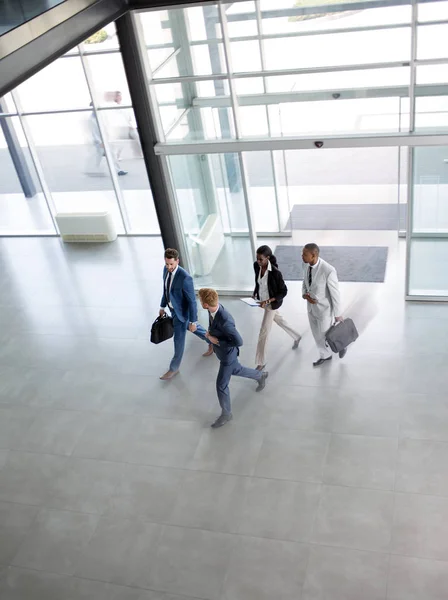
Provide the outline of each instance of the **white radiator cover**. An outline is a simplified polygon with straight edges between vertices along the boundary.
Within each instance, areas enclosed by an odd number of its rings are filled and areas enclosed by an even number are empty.
[[[216,214],[210,214],[207,218],[200,232],[197,236],[189,235],[192,242],[192,249],[193,261],[195,268],[195,275],[202,276],[210,274],[215,264],[224,245],[225,241],[223,229],[220,217]]]
[[[55,216],[63,241],[68,242],[109,242],[114,241],[117,237],[117,232],[112,217],[108,211],[103,212],[81,213],[59,213]]]

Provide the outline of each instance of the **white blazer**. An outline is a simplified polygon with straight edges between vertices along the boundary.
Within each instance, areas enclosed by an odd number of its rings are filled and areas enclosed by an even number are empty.
[[[310,287],[308,283],[310,266],[306,265],[304,272],[304,276],[302,290],[303,295],[309,293],[312,298],[317,300],[317,304],[312,304],[307,301],[308,312],[312,314],[316,319],[321,319],[341,316],[339,284],[336,269],[324,260],[319,259],[319,262],[312,269],[312,282]]]

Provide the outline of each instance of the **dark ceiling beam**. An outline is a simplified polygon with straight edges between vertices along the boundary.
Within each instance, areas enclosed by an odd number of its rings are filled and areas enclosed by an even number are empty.
[[[128,11],[128,0],[65,0],[67,1],[47,11],[41,15],[5,34],[0,37],[0,97],[27,79],[110,22],[115,20]]]

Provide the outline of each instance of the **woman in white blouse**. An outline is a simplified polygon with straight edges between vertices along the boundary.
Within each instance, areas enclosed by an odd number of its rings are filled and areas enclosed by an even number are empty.
[[[257,370],[263,370],[266,365],[266,344],[273,322],[280,326],[283,330],[291,336],[294,340],[292,348],[294,350],[298,348],[301,336],[298,332],[290,327],[278,310],[281,306],[288,290],[278,266],[277,261],[269,246],[263,245],[257,249],[257,259],[254,264],[255,278],[255,287],[253,297],[260,301],[260,306],[264,311],[263,319],[260,330],[257,348],[256,357]]]

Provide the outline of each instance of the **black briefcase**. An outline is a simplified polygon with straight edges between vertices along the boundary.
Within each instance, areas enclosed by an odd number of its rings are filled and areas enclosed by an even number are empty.
[[[326,334],[326,341],[331,350],[335,353],[339,353],[346,348],[358,338],[358,332],[352,319],[348,318],[330,327]]]
[[[150,341],[155,344],[158,344],[167,340],[173,337],[174,332],[173,319],[166,314],[162,317],[158,317],[154,322],[151,329]]]

